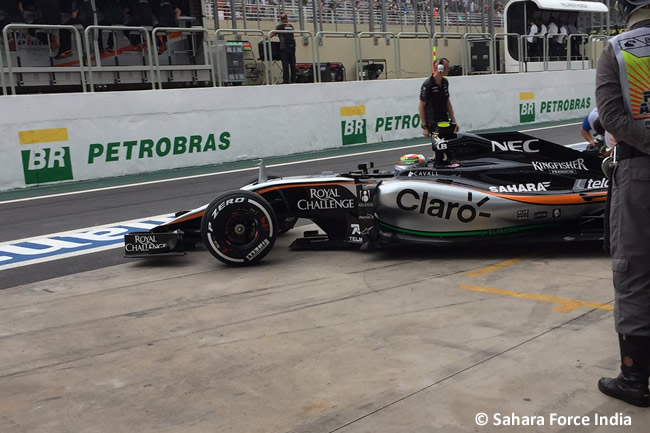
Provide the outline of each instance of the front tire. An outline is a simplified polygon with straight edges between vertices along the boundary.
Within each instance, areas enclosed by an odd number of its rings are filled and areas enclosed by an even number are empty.
[[[278,223],[275,213],[267,201],[258,194],[243,190],[239,190],[222,194],[210,203],[206,209],[201,222],[201,233],[204,244],[213,256],[224,263],[235,266],[244,266],[253,264],[259,261],[270,251],[274,244],[278,233]]]

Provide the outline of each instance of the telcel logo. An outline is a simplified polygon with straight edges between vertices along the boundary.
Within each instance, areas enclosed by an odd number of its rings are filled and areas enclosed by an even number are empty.
[[[59,144],[53,144],[46,147],[41,144],[46,143],[63,142],[68,141],[68,133],[67,128],[57,128],[53,129],[48,129],[21,131],[19,133],[20,145],[39,145],[25,150],[21,150],[21,154],[24,176],[26,185],[54,182],[73,179],[70,150],[69,146],[63,146]]]
[[[477,208],[482,206],[490,200],[487,196],[482,199],[474,206],[472,203],[472,192],[468,192],[468,203],[462,205],[456,202],[448,202],[438,199],[434,199],[428,200],[428,192],[423,192],[421,197],[417,191],[410,189],[406,189],[399,192],[396,200],[397,206],[401,209],[408,211],[417,211],[421,214],[426,214],[430,216],[448,220],[453,218],[463,223],[468,223],[474,220],[477,216],[482,217],[489,218],[492,214],[484,212],[479,212]]]

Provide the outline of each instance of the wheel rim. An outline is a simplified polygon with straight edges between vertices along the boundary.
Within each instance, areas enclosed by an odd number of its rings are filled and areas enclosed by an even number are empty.
[[[259,236],[260,220],[256,212],[252,210],[239,210],[231,214],[225,222],[224,227],[225,242],[231,247],[238,248],[245,248],[250,246],[256,241]]]

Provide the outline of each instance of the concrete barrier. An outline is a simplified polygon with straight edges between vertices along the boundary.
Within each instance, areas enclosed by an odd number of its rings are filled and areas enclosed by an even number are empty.
[[[0,97],[0,108],[4,114],[0,120],[0,159],[4,168],[0,173],[0,190],[62,182],[103,178],[319,150],[366,143],[373,143],[418,137],[421,133],[417,99],[423,79],[386,80],[278,86],[234,87],[155,91],[13,96]],[[593,70],[521,74],[450,77],[450,94],[459,124],[464,131],[524,125],[584,116],[595,105],[594,94],[595,74]]]

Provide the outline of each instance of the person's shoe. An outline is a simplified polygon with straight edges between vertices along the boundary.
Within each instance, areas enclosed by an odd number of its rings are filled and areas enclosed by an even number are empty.
[[[73,52],[71,50],[67,50],[56,55],[54,58],[58,60],[67,58],[72,56],[73,54]]]
[[[633,373],[622,373],[616,378],[601,378],[598,382],[598,389],[606,395],[618,399],[635,406],[642,407],[650,407],[650,393],[648,387],[647,377],[643,377]]]

